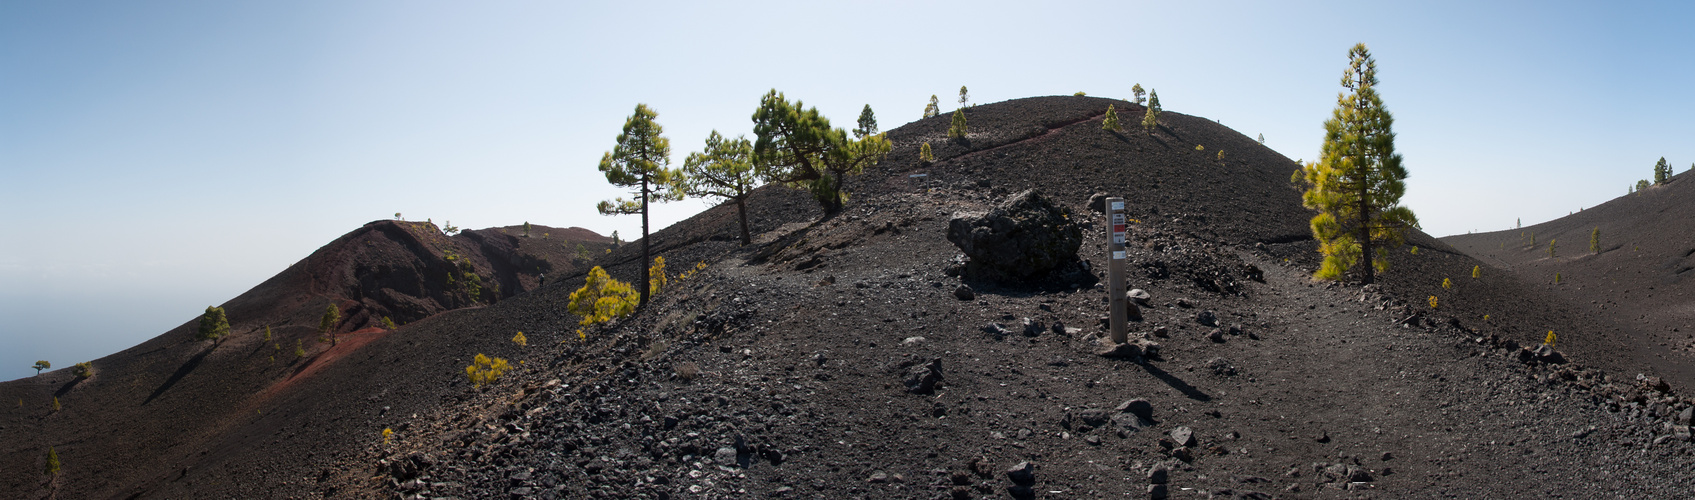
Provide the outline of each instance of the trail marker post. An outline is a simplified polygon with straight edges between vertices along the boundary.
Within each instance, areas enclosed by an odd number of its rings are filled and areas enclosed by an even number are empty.
[[[1121,344],[1127,342],[1127,318],[1124,271],[1125,266],[1126,220],[1124,212],[1124,199],[1117,197],[1106,198],[1108,220],[1111,227],[1107,249],[1110,257],[1108,267],[1110,322],[1110,337],[1113,342]]]

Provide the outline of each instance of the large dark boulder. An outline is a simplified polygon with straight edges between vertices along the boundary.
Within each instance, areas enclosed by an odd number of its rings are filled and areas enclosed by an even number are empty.
[[[1011,197],[987,213],[959,213],[950,220],[946,238],[961,249],[968,258],[965,271],[968,276],[1002,282],[1045,283],[1051,284],[1084,282],[1091,285],[1096,278],[1076,256],[1083,239],[1081,228],[1068,218],[1069,212],[1033,190],[1027,190]]]

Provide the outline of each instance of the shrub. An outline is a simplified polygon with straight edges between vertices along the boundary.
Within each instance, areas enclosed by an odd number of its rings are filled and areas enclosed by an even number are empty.
[[[1590,251],[1594,254],[1600,254],[1599,237],[1599,231],[1598,226],[1592,230],[1590,242]]]
[[[527,347],[527,339],[521,331],[516,333],[516,334],[512,339],[513,342],[518,345]]]
[[[1120,131],[1122,128],[1119,122],[1117,114],[1113,105],[1110,103],[1103,119],[1102,129],[1112,131]]]
[[[1086,93],[1082,91],[1079,91],[1073,94],[1075,96],[1086,96]]]
[[[383,442],[385,445],[390,443],[392,436],[394,433],[391,428],[385,428],[382,432]]]
[[[927,164],[936,161],[930,145],[928,142],[924,142],[921,146],[919,155],[920,161]]]
[[[46,475],[57,475],[61,469],[61,463],[54,448],[50,447],[46,460],[45,471]]]
[[[1444,278],[1441,285],[1443,289],[1451,289],[1453,285],[1449,278]]]
[[[1555,258],[1556,256],[1557,239],[1551,239],[1549,244],[1548,251],[1549,258]]]
[[[34,363],[33,367],[37,372],[38,375],[43,370],[51,368],[51,362],[44,360],[39,360]]]
[[[391,318],[384,316],[381,321],[383,328],[390,330],[395,330],[398,328]]]
[[[589,272],[582,288],[569,295],[568,311],[581,317],[580,324],[587,326],[626,316],[633,313],[639,300],[639,294],[628,284],[612,278],[600,266],[595,266]]]
[[[73,375],[79,378],[85,379],[94,376],[94,371],[91,362],[82,362],[75,364],[72,370]]]
[[[1544,344],[1552,347],[1555,345],[1557,338],[1556,334],[1551,330],[1550,330],[1545,338]]]
[[[956,110],[952,116],[952,121],[950,127],[947,132],[947,137],[952,138],[964,138],[967,134],[967,125],[965,116],[963,114],[963,108]]]
[[[1554,284],[1558,284],[1562,281],[1562,277],[1561,273],[1556,273],[1555,277],[1554,278]]]
[[[662,256],[658,256],[654,258],[654,263],[649,269],[650,282],[649,283],[649,295],[657,295],[666,288],[668,284],[668,280],[665,271],[665,264]]]
[[[1480,278],[1480,265],[1474,265],[1474,268],[1472,272],[1472,278],[1476,279]]]
[[[224,309],[218,307],[208,306],[199,323],[197,334],[197,339],[206,340],[213,340],[215,345],[231,331]]]
[[[1436,309],[1438,306],[1438,298],[1433,295],[1428,298],[1428,303],[1432,309]]]
[[[1413,255],[1418,255],[1419,251],[1419,247],[1415,245],[1410,248],[1409,252]]]
[[[691,381],[699,376],[700,370],[697,364],[693,362],[685,362],[676,366],[675,370],[679,378],[686,381]]]
[[[294,354],[299,358],[303,358],[306,354],[306,352],[301,344],[301,340],[297,339],[296,343],[296,347],[294,350]]]
[[[1224,159],[1224,149],[1223,151],[1222,149],[1217,151],[1217,160],[1219,161],[1223,161]]]
[[[273,338],[272,332],[270,326],[266,325],[264,327],[264,331],[263,342],[271,342]]]
[[[502,358],[492,358],[480,353],[473,358],[473,363],[465,368],[467,375],[476,388],[497,381],[501,375],[510,369],[508,361]]]
[[[1204,146],[1199,144],[1198,143],[1195,147],[1196,152],[1197,151],[1204,151]]]
[[[61,410],[62,407],[56,395],[52,400],[51,409],[56,412]]]
[[[700,261],[692,268],[679,275],[678,280],[681,281],[685,281],[693,278],[698,275],[701,271],[705,270],[708,266],[704,261]]]

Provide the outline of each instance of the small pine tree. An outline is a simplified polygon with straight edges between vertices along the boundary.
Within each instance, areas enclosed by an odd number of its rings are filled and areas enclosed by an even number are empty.
[[[1556,253],[1557,239],[1551,239],[1549,244],[1548,251],[1549,258],[1556,258]]]
[[[73,366],[72,373],[78,378],[84,379],[94,376],[94,371],[91,362],[81,362]]]
[[[1590,249],[1593,254],[1600,254],[1599,235],[1599,230],[1598,226],[1592,230],[1590,242]]]
[[[1262,145],[1266,144],[1265,143],[1265,139],[1263,135],[1263,133],[1257,135],[1257,142]]]
[[[1121,131],[1122,128],[1119,122],[1117,114],[1113,105],[1110,103],[1103,119],[1103,124],[1102,129],[1110,131]]]
[[[527,339],[521,331],[516,333],[516,334],[512,339],[513,342],[518,345],[527,347]]]
[[[502,358],[492,358],[480,353],[473,358],[473,364],[467,366],[465,370],[469,379],[473,382],[474,386],[479,388],[483,385],[495,382],[506,371],[510,369],[508,361]]]
[[[51,367],[51,363],[46,360],[39,360],[34,363],[33,367],[37,372],[38,376],[42,370],[48,369]]]
[[[1429,296],[1428,303],[1432,309],[1438,309],[1438,298],[1433,295]]]
[[[225,312],[221,307],[208,306],[199,323],[197,334],[197,338],[203,340],[214,340],[214,348],[220,343],[222,339],[230,333],[230,327]]]
[[[936,95],[932,95],[924,110],[922,118],[927,118],[934,117],[939,115],[939,102]]]
[[[1449,278],[1444,278],[1441,285],[1443,289],[1452,289],[1453,285]]]
[[[1072,95],[1081,97],[1082,96],[1086,96],[1086,92],[1080,91],[1077,92]]]
[[[650,282],[649,283],[649,295],[657,295],[667,287],[668,281],[665,271],[665,262],[662,256],[655,256],[653,265],[649,269]]]
[[[1472,278],[1476,279],[1480,278],[1480,266],[1475,264],[1472,273]]]
[[[1144,129],[1150,133],[1154,131],[1158,124],[1158,116],[1161,111],[1161,105],[1156,91],[1151,91],[1149,99],[1147,109],[1141,124]]]
[[[1671,167],[1664,157],[1661,157],[1655,165],[1653,172],[1653,184],[1658,185],[1664,184],[1669,181],[1672,171]]]
[[[272,331],[270,326],[266,325],[263,330],[264,332],[263,341],[268,343],[272,341],[273,339]]]
[[[327,335],[333,347],[337,340],[335,333],[335,329],[341,318],[339,310],[333,303],[328,305],[320,321],[319,330],[322,335]]]
[[[52,402],[51,409],[56,412],[61,410],[62,407],[57,397],[56,396],[52,398]]]
[[[1139,83],[1133,85],[1132,90],[1134,101],[1136,104],[1141,105],[1145,103],[1145,91]]]
[[[947,133],[948,138],[964,138],[967,134],[967,128],[966,119],[963,113],[963,109],[956,109],[952,116],[952,121]]]
[[[873,110],[867,103],[858,118],[856,127],[852,132],[858,140],[878,133],[878,127]]]
[[[297,339],[296,343],[296,347],[293,351],[297,358],[302,358],[307,354],[303,347],[301,340]]]
[[[920,161],[927,164],[935,161],[935,159],[929,142],[924,142],[921,146],[919,157]]]
[[[384,329],[389,330],[396,330],[397,326],[390,317],[385,316],[381,318],[381,323]]]
[[[1645,179],[1639,180],[1635,186],[1635,191],[1639,192],[1647,189],[1650,185],[1649,181]]]
[[[527,221],[523,223],[523,231],[525,237],[529,237],[531,232],[532,225]]]
[[[1204,145],[1198,144],[1194,147],[1196,151],[1204,151]]]
[[[61,463],[54,448],[50,447],[46,460],[45,471],[46,475],[57,475],[61,469]]]
[[[1224,159],[1224,150],[1221,149],[1217,151],[1217,155],[1216,156],[1218,161],[1222,162]]]
[[[969,98],[968,93],[967,87],[962,85],[959,91],[959,99],[960,108],[964,108],[967,107]]]

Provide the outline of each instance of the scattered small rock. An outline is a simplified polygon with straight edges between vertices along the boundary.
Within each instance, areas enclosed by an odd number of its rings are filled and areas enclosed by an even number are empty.
[[[1236,368],[1227,360],[1221,357],[1214,357],[1206,363],[1206,367],[1215,375],[1226,376],[1233,376],[1237,374]]]
[[[1045,328],[1041,323],[1028,317],[1024,317],[1021,321],[1023,329],[1023,334],[1028,337],[1035,337],[1040,335]]]
[[[1210,310],[1204,310],[1196,315],[1196,322],[1205,326],[1214,327],[1218,326],[1217,318],[1214,312]]]
[[[1205,337],[1207,339],[1215,343],[1222,343],[1226,341],[1225,337],[1222,330],[1217,328],[1212,328]]]
[[[1167,484],[1169,481],[1169,468],[1162,464],[1155,464],[1148,472],[1147,477],[1149,484]]]
[[[1138,398],[1125,401],[1116,407],[1115,410],[1121,413],[1129,413],[1146,420],[1152,420],[1153,409],[1151,403],[1145,399]]]
[[[1196,443],[1191,428],[1184,426],[1179,426],[1168,433],[1174,443],[1180,447],[1193,447]]]
[[[1015,484],[1027,486],[1034,483],[1034,466],[1029,461],[1024,461],[1014,466],[1006,471],[1007,475]]]
[[[867,480],[868,483],[876,484],[880,484],[888,482],[888,475],[880,471],[872,473]]]
[[[922,365],[913,367],[909,370],[904,382],[908,392],[915,394],[931,394],[943,379],[942,375],[941,358],[936,358]]]
[[[975,292],[969,285],[961,284],[953,290],[953,295],[958,299],[964,301],[975,300]]]
[[[1143,306],[1148,306],[1151,299],[1151,294],[1145,290],[1141,289],[1132,289],[1126,294],[1130,301]]]
[[[1169,338],[1169,329],[1164,326],[1159,326],[1153,329],[1152,334],[1157,337],[1164,338]]]

